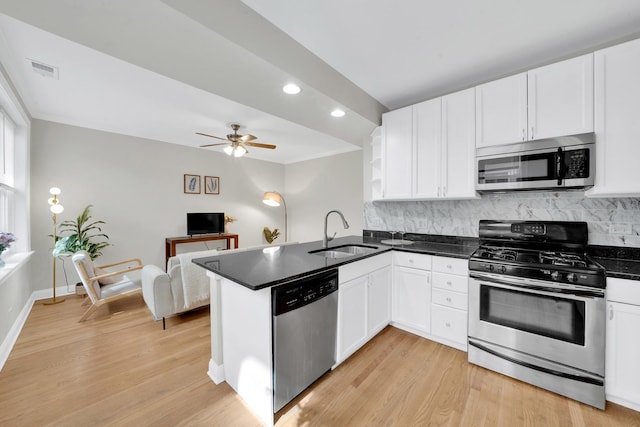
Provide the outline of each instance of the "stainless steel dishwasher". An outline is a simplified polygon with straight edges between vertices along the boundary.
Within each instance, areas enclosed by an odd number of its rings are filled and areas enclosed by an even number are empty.
[[[329,271],[307,276],[276,287],[272,289],[273,343],[273,366],[274,414],[329,370],[335,363],[338,296],[338,273],[336,269]]]

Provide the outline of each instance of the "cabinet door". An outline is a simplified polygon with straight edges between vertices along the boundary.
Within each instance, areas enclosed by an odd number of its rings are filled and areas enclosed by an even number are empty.
[[[608,302],[607,306],[608,310],[606,337],[606,366],[605,377],[607,398],[613,397],[615,402],[619,402],[636,410],[640,409],[640,342],[637,337],[640,329],[640,306],[612,302]]]
[[[368,276],[363,276],[339,285],[338,328],[338,363],[344,360],[364,344],[367,338],[366,291]]]
[[[593,53],[561,62],[528,71],[528,139],[538,139],[559,136],[593,132],[594,124]]]
[[[384,139],[383,156],[383,199],[407,199],[411,197],[412,193],[412,138],[413,140],[412,106],[411,106],[385,113],[382,118]]]
[[[441,97],[414,105],[414,154],[413,169],[414,181],[413,196],[417,198],[436,198],[440,196],[441,190]]]
[[[442,197],[451,199],[472,198],[478,197],[475,191],[476,166],[475,161],[475,91],[473,88],[442,97],[442,126],[443,130],[442,147],[442,177]]]
[[[393,307],[392,316],[393,320],[401,326],[407,327],[423,333],[429,333],[430,329],[430,307],[431,303],[430,272],[421,270],[403,267],[394,267],[393,290]]]
[[[640,196],[640,169],[637,162],[640,157],[640,102],[640,39],[595,52],[595,129],[597,142],[595,186],[585,194],[594,197],[625,196]]]
[[[527,140],[527,73],[522,73],[490,82],[476,87],[476,143],[477,147],[506,144]]]
[[[372,337],[386,327],[389,323],[391,319],[391,267],[386,267],[370,274],[369,278],[367,295],[368,327],[368,338]]]

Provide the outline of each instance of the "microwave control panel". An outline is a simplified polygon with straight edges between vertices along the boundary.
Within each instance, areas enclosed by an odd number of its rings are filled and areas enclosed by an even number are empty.
[[[579,149],[577,150],[569,150],[564,152],[565,172],[564,177],[565,179],[578,178],[588,178],[590,166],[589,163],[589,149]]]

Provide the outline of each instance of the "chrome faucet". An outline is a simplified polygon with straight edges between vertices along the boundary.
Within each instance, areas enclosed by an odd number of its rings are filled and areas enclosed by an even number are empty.
[[[341,217],[343,224],[344,228],[347,229],[349,228],[349,225],[344,216],[340,211],[336,210],[331,210],[326,214],[324,224],[323,247],[324,248],[328,247],[328,242],[334,239],[336,234],[336,233],[331,237],[328,236],[327,231],[327,222],[328,218],[331,213],[336,213]]]

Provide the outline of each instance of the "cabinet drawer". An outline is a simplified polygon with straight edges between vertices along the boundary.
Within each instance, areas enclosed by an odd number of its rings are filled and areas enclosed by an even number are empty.
[[[627,304],[640,305],[640,281],[615,278],[607,278],[607,284],[606,293],[608,301],[618,302]]]
[[[435,272],[432,274],[433,280],[433,287],[438,288],[449,290],[466,294],[468,293],[468,276],[462,276]]]
[[[466,311],[468,306],[468,298],[467,294],[455,292],[436,288],[432,288],[432,301],[433,303],[452,308],[454,308]]]
[[[456,274],[461,275],[468,275],[468,259],[433,256],[432,263],[432,268],[434,272],[439,272]]]
[[[467,311],[444,307],[437,305],[432,305],[432,318],[431,320],[432,334],[443,338],[463,344],[467,341]]]
[[[394,265],[420,269],[427,270],[431,270],[432,256],[428,255],[394,251]]]
[[[372,272],[378,269],[391,265],[391,254],[387,252],[347,264],[339,267],[339,282],[340,284]]]

